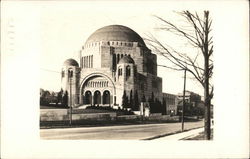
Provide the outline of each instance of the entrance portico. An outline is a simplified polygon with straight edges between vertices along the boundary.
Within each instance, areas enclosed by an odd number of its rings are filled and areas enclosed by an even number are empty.
[[[103,75],[92,75],[87,78],[82,82],[80,98],[80,104],[83,105],[93,105],[98,106],[96,105],[105,106],[113,106],[115,103],[115,88],[113,82],[108,78]]]

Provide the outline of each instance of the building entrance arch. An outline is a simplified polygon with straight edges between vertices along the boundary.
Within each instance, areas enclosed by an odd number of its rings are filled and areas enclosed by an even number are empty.
[[[103,104],[109,104],[110,106],[110,92],[107,90],[106,89],[103,93]]]
[[[96,90],[94,93],[94,105],[98,105],[101,104],[101,95],[100,91]]]
[[[109,75],[103,73],[97,72],[93,73],[92,73],[84,77],[80,85],[80,91],[81,93],[80,98],[81,104],[85,105],[89,105],[86,103],[90,103],[92,105],[98,105],[96,104],[103,105],[115,105],[116,103],[116,90],[114,82],[109,76]],[[87,96],[86,92],[89,91],[88,95]],[[92,97],[91,101],[90,98],[90,97]],[[85,99],[88,98],[90,99]]]
[[[86,91],[85,93],[85,97],[84,104],[92,104],[92,95],[91,91]]]

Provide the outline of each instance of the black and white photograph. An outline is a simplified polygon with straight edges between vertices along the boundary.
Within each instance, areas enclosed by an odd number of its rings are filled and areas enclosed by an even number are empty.
[[[213,122],[213,84],[212,80],[213,70],[213,49],[212,14],[205,10],[201,12],[191,11],[173,11],[165,12],[149,11],[135,16],[134,13],[114,14],[117,8],[102,14],[93,10],[84,15],[88,8],[78,8],[74,11],[63,10],[52,6],[44,7],[44,13],[41,20],[42,39],[41,68],[40,111],[40,118],[41,138],[48,139],[127,139],[143,140],[160,139],[166,139],[212,140]],[[144,26],[140,25],[145,22]],[[164,13],[168,13],[165,17]]]
[[[224,1],[218,2],[198,1],[84,1],[5,1],[2,6],[3,12],[1,25],[3,36],[3,53],[1,63],[2,72],[1,105],[1,130],[2,141],[6,146],[4,153],[5,158],[45,158],[139,158],[216,158],[247,157],[249,153],[249,105],[248,97],[249,93],[249,47],[248,1]],[[16,142],[25,144],[23,148],[13,151],[11,145]],[[238,145],[243,148],[234,148]]]

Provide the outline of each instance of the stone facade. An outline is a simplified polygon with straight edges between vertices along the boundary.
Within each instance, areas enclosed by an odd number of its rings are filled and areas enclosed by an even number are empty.
[[[152,91],[157,99],[162,102],[162,79],[157,76],[157,56],[148,49],[143,40],[138,34],[131,29],[127,27],[119,25],[111,25],[99,29],[90,36],[82,48],[79,61],[80,65],[74,60],[72,58],[65,62],[62,71],[62,89],[70,94],[71,94],[69,101],[73,107],[92,105],[109,106],[122,106],[122,97],[125,91],[129,99],[131,91],[134,97],[136,90],[137,92],[139,101],[140,103],[144,95],[147,101],[151,97]],[[73,71],[73,75],[71,78],[68,74],[69,69]]]

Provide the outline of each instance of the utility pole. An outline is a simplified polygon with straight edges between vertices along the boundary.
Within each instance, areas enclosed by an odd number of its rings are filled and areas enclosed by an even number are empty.
[[[182,133],[184,130],[184,115],[185,101],[185,93],[186,89],[185,91],[186,87],[185,89],[186,85],[186,68],[184,71],[184,84],[183,95],[183,99],[182,112]]]

